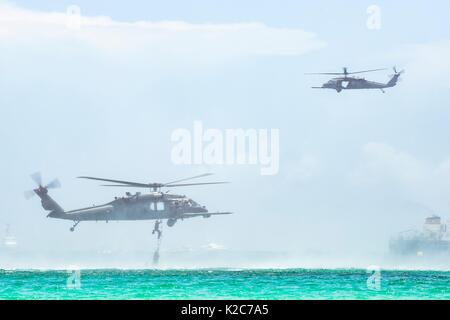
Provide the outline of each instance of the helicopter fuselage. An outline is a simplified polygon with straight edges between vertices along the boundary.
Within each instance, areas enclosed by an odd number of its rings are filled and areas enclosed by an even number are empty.
[[[203,206],[184,195],[171,194],[159,190],[163,187],[179,187],[199,185],[205,185],[222,184],[227,182],[220,182],[180,183],[181,182],[211,175],[210,173],[199,175],[192,177],[174,181],[170,183],[142,183],[119,180],[106,179],[93,177],[78,177],[80,178],[110,182],[115,184],[105,186],[139,188],[150,188],[152,191],[146,194],[137,193],[133,194],[126,192],[126,196],[122,197],[116,197],[113,201],[100,205],[96,205],[74,210],[66,211],[52,198],[48,195],[48,189],[60,186],[60,182],[56,179],[43,187],[41,174],[38,172],[31,176],[38,186],[37,188],[29,192],[25,192],[25,197],[36,194],[41,200],[41,204],[44,209],[50,213],[46,217],[72,221],[76,224],[69,230],[73,231],[76,226],[82,221],[125,221],[148,220],[157,220],[155,223],[155,231],[163,219],[167,219],[167,224],[170,228],[180,219],[199,217],[208,218],[213,215],[219,215],[230,214],[230,212],[217,212],[211,213]]]
[[[373,81],[369,81],[363,78],[359,78],[354,76],[349,76],[349,75],[383,70],[385,69],[377,69],[361,71],[353,72],[348,72],[347,68],[343,68],[344,73],[307,73],[310,74],[333,75],[343,75],[343,76],[331,79],[325,83],[320,87],[311,87],[317,89],[332,89],[340,92],[343,90],[366,89],[378,89],[384,92],[384,89],[394,87],[397,83],[400,76],[404,71],[399,71],[394,67],[394,73],[390,79],[387,83],[382,83]]]
[[[62,216],[59,212],[50,213],[49,217],[78,221],[113,221],[136,220],[175,219],[180,218],[185,214],[203,214],[206,218],[208,211],[204,206],[200,206],[199,204],[183,195],[170,195],[159,192],[154,193],[142,195],[138,193],[134,195],[128,195],[124,197],[118,197],[114,200],[106,204],[69,211],[66,211]]]
[[[343,90],[358,89],[384,89],[392,86],[388,84],[371,81],[366,80],[362,78],[346,78],[335,78],[330,80],[324,84],[321,88],[333,89],[339,92]]]
[[[126,221],[149,220],[160,220],[167,219],[167,226],[173,226],[179,218],[182,220],[187,218],[200,217],[208,218],[212,215],[216,215],[229,214],[229,212],[219,212],[209,213],[205,206],[202,206],[193,200],[183,195],[168,194],[161,192],[154,192],[143,195],[139,193],[132,195],[129,193],[124,197],[116,197],[113,201],[100,205],[96,205],[75,210],[65,211],[48,195],[47,189],[43,188],[38,188],[33,191],[41,198],[41,202],[44,209],[50,211],[48,217],[57,219],[70,220],[78,223],[82,221]]]

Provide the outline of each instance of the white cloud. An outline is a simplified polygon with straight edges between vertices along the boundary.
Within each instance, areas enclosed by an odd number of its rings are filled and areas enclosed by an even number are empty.
[[[409,154],[399,151],[387,144],[371,142],[363,146],[362,150],[363,162],[358,171],[366,177],[373,181],[389,177],[393,179],[407,183],[414,183],[421,180],[426,175],[427,169],[424,163],[422,163]]]
[[[194,60],[200,62],[258,55],[277,55],[284,56],[301,55],[311,50],[320,48],[324,46],[324,42],[318,39],[315,34],[298,29],[274,28],[258,22],[225,24],[197,24],[180,21],[161,21],[157,22],[149,21],[124,22],[116,21],[108,17],[90,17],[80,16],[79,24],[80,28],[72,28],[78,24],[73,15],[69,15],[64,12],[39,12],[22,9],[6,4],[0,5],[0,39],[3,46],[20,45],[36,45],[47,46],[51,44],[62,44],[66,46],[87,46],[92,47],[109,56],[132,55],[145,53],[146,57],[150,59]]]
[[[443,40],[434,42],[415,44],[402,46],[394,53],[394,58],[404,62],[403,66],[408,74],[403,79],[416,85],[425,86],[430,85],[434,87],[449,87],[448,76],[450,72],[450,59],[448,58],[450,55],[450,40]]]
[[[402,193],[409,197],[411,201],[423,203],[432,208],[438,207],[448,209],[448,201],[450,194],[450,157],[447,158],[437,163],[433,163],[418,158],[410,154],[396,149],[388,144],[371,142],[363,146],[361,160],[359,165],[351,175],[352,181],[360,185],[369,185],[376,186],[381,192],[385,190],[395,188],[404,192]]]
[[[435,170],[435,172],[436,174],[444,177],[449,181],[450,181],[450,157],[440,163]],[[450,196],[449,197],[450,199]]]
[[[294,175],[296,180],[305,181],[306,181],[312,178],[318,174],[319,168],[319,162],[317,158],[313,155],[311,154],[305,154],[307,155],[303,155],[297,164],[293,171],[295,173]]]

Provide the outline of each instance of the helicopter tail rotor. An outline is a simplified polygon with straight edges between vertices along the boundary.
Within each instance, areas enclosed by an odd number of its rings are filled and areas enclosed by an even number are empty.
[[[37,193],[35,192],[40,192],[47,193],[49,189],[53,189],[60,188],[61,184],[58,179],[54,179],[50,182],[44,186],[43,185],[42,180],[42,176],[40,172],[37,172],[30,175],[31,179],[36,183],[37,187],[37,188],[32,190],[28,190],[24,192],[24,195],[26,199],[30,199],[32,197]]]
[[[30,176],[32,180],[37,184],[35,185],[41,186],[42,184],[42,176],[40,172],[36,172],[30,175]]]
[[[399,72],[395,66],[393,68],[394,73],[389,75],[388,77],[392,79],[392,78],[397,77],[397,81],[401,81],[403,79],[399,76],[403,74],[404,74],[405,70],[400,70]]]
[[[24,196],[26,200],[27,198],[27,200],[32,198],[35,194],[34,190],[28,190],[24,192]]]
[[[396,67],[394,66],[393,68],[394,74],[390,75],[390,79],[386,85],[386,87],[392,87],[396,85],[397,83],[397,82],[401,81],[400,75],[404,73],[404,70],[398,71]]]
[[[402,70],[398,71],[396,67],[394,66],[393,68],[394,74],[390,76],[396,75],[400,75],[404,73],[406,71]]]

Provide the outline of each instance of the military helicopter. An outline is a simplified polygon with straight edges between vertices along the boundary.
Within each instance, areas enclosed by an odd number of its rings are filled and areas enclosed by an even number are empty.
[[[25,198],[30,198],[35,194],[39,196],[42,206],[46,211],[50,211],[47,217],[73,221],[74,225],[69,230],[73,232],[78,224],[82,221],[107,221],[150,220],[156,220],[154,232],[157,231],[160,237],[159,225],[163,219],[167,219],[167,225],[172,228],[178,220],[197,217],[209,218],[213,215],[222,215],[231,214],[231,212],[209,212],[206,207],[183,195],[169,194],[168,191],[162,193],[161,189],[166,188],[190,186],[219,184],[228,183],[224,182],[180,183],[189,180],[208,176],[212,173],[203,174],[166,183],[142,183],[118,180],[107,179],[85,176],[77,177],[80,178],[114,183],[102,186],[117,187],[146,188],[150,189],[150,193],[146,194],[137,193],[133,194],[126,192],[126,196],[122,197],[116,197],[113,201],[100,205],[83,208],[69,211],[65,211],[59,204],[48,195],[48,189],[57,188],[61,186],[60,182],[56,179],[44,186],[42,182],[42,178],[40,173],[35,173],[30,176],[37,185],[35,189],[25,192]]]
[[[305,73],[308,75],[338,75],[342,77],[334,78],[325,83],[320,87],[311,87],[317,89],[335,89],[339,94],[342,90],[359,89],[378,89],[385,93],[384,89],[396,86],[398,80],[400,76],[405,70],[398,72],[396,68],[393,68],[394,74],[390,76],[390,80],[386,83],[375,82],[373,81],[369,81],[363,78],[359,78],[350,76],[349,75],[385,70],[387,69],[377,69],[361,71],[353,72],[348,72],[348,68],[344,67],[342,73]]]

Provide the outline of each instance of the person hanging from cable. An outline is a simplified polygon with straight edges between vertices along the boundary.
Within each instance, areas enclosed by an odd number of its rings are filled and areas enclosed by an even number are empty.
[[[160,239],[162,235],[162,231],[160,229],[160,225],[162,221],[161,220],[157,220],[156,222],[155,220],[155,225],[153,230],[152,233],[153,234],[155,234],[155,231],[158,235],[158,239]]]

